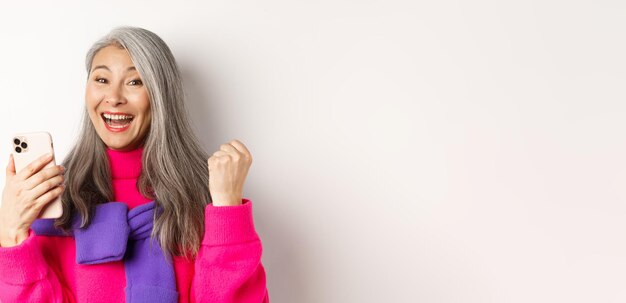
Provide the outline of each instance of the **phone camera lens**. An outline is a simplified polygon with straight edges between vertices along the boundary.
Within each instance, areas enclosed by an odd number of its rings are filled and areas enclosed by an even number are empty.
[[[22,153],[21,152],[22,149],[18,146],[19,147],[15,147],[15,151],[18,153]]]
[[[26,142],[22,142],[20,146],[25,149],[26,147],[27,149],[27,143]]]
[[[19,145],[20,144],[20,140],[17,138],[15,138],[13,142],[14,142],[15,145]]]

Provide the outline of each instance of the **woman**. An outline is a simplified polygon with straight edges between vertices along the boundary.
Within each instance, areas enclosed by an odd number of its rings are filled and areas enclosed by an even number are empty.
[[[18,173],[10,157],[0,211],[0,302],[269,302],[264,268],[261,262],[262,245],[254,227],[251,201],[242,197],[243,186],[252,158],[246,147],[236,140],[223,144],[208,160],[191,130],[184,105],[184,93],[178,67],[169,48],[156,34],[141,28],[125,26],[116,28],[92,46],[87,55],[86,64],[88,76],[82,129],[75,145],[61,165],[42,169],[52,159],[43,157]],[[63,216],[57,219],[36,219],[42,208],[60,195],[62,196]]]

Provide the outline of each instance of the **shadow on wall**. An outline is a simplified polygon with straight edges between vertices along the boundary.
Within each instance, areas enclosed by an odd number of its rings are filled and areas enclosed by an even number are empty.
[[[272,302],[301,302],[305,295],[307,282],[303,274],[304,260],[299,259],[296,248],[299,243],[297,236],[290,233],[293,229],[285,223],[290,221],[282,217],[287,215],[279,209],[271,209],[271,205],[279,205],[280,203],[268,204],[263,201],[288,201],[288,197],[279,195],[280,188],[264,189],[251,183],[246,183],[246,196],[255,202],[254,215],[255,225],[263,244],[263,251],[262,262],[266,271],[269,295]],[[218,125],[221,121],[218,117],[225,99],[221,97],[215,86],[214,76],[203,70],[194,70],[194,64],[179,60],[186,96],[186,107],[190,117],[192,126],[202,145],[209,155],[219,148],[223,136],[219,135],[222,130],[228,128]]]

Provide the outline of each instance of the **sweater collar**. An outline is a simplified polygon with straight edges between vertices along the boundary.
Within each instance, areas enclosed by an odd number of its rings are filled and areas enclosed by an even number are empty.
[[[140,176],[142,168],[142,156],[144,147],[143,145],[135,149],[127,151],[120,151],[112,149],[107,146],[106,148],[106,152],[108,156],[111,173],[111,177],[114,179],[135,179]]]

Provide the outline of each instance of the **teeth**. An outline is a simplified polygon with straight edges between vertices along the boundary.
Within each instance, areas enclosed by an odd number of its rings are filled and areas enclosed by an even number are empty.
[[[121,115],[115,114],[113,115],[104,113],[103,116],[108,119],[114,120],[118,120],[131,119],[133,118],[133,116],[127,115]]]

